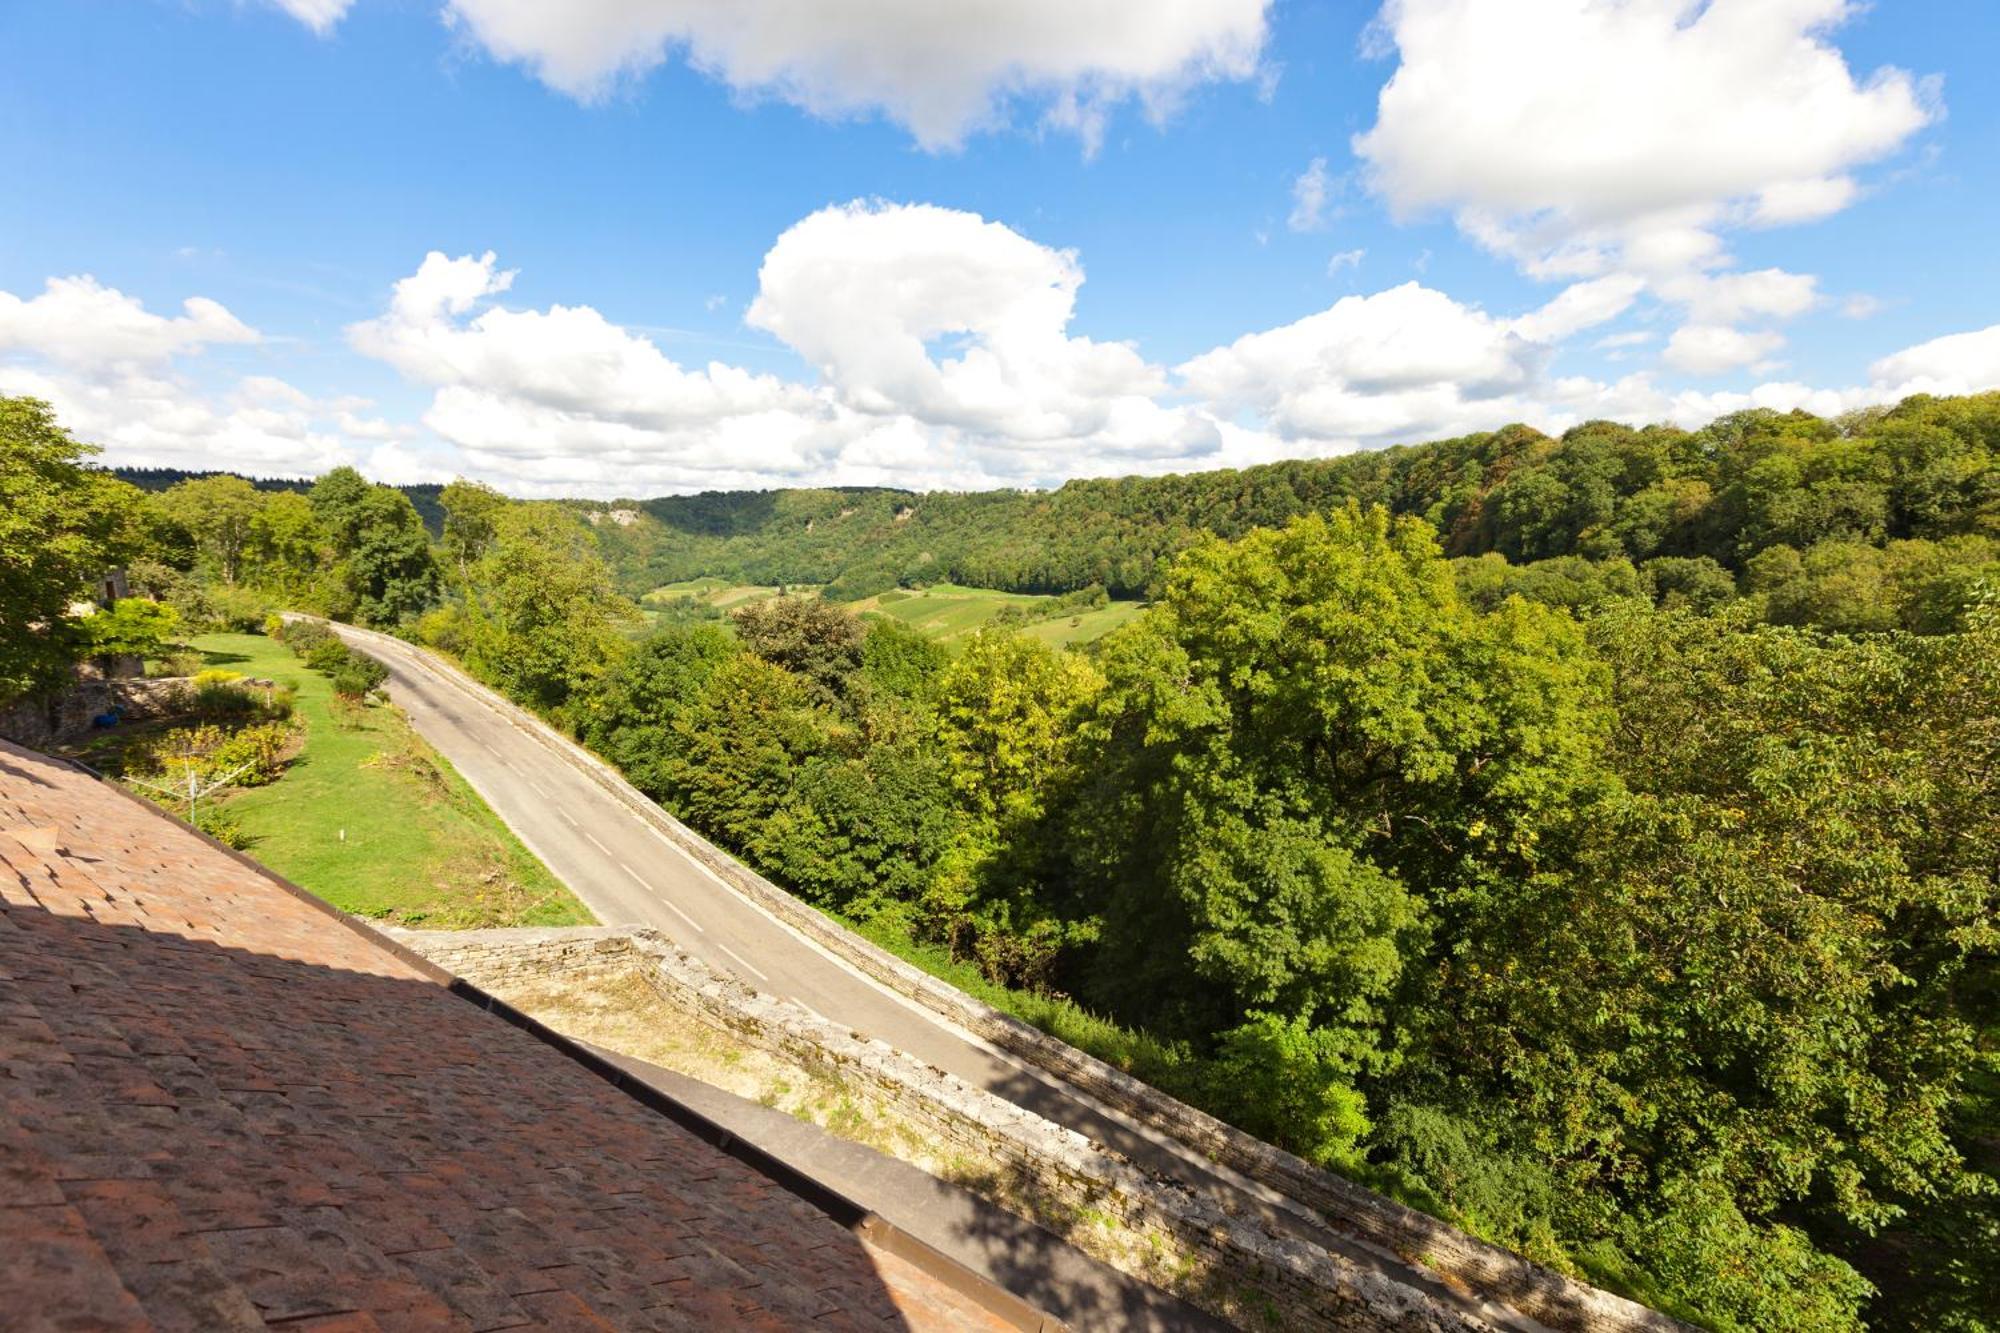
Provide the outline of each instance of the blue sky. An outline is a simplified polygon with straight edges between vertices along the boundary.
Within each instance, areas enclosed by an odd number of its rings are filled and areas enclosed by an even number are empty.
[[[12,0],[0,8],[0,46],[20,54],[0,83],[0,150],[18,187],[0,194],[0,391],[44,395],[112,460],[306,474],[346,460],[391,480],[474,475],[521,493],[621,494],[834,481],[934,486],[1047,485],[1073,475],[1184,470],[1345,451],[1526,420],[1553,430],[1593,416],[1693,422],[1750,404],[1834,411],[1916,390],[2000,387],[2000,98],[1991,79],[2000,8],[1971,0],[1854,7],[1837,0],[1274,0],[1181,0],[1146,6],[1028,0],[1012,5],[635,0],[594,15],[523,0]]]

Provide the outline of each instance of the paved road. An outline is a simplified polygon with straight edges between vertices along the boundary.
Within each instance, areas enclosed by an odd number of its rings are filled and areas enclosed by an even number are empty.
[[[1527,1328],[1520,1317],[1483,1301],[1472,1301],[1391,1253],[1332,1231],[1271,1191],[1208,1161],[1185,1145],[1136,1124],[884,988],[824,952],[743,897],[500,710],[487,691],[435,666],[424,652],[387,636],[336,625],[337,631],[384,662],[390,673],[386,689],[422,737],[445,756],[529,847],[607,925],[654,926],[710,966],[729,970],[760,990],[792,999],[827,1018],[907,1052],[992,1093],[1118,1150],[1137,1164],[1218,1195],[1236,1212],[1259,1217],[1275,1230],[1311,1241],[1499,1324]]]

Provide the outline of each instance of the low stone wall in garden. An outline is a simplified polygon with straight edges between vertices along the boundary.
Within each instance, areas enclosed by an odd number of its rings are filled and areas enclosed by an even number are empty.
[[[192,682],[185,678],[87,680],[39,698],[20,701],[0,711],[0,737],[39,750],[80,740],[93,730],[94,719],[118,709],[121,721],[139,721],[171,716],[182,708]]]

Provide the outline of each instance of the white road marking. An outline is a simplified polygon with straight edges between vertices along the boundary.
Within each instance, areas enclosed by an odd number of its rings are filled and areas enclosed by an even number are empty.
[[[538,794],[547,799],[550,794],[530,777],[529,784]]]
[[[715,948],[719,950],[740,966],[761,980],[770,981],[768,975],[748,962],[735,952],[719,942],[712,942]]]
[[[658,890],[628,865],[620,861],[620,868],[636,882],[653,894],[663,905],[678,916],[698,933],[705,933],[705,928],[670,901]]]
[[[577,820],[565,809],[561,807],[557,807],[559,814],[573,827],[580,827]]]
[[[601,852],[608,856],[611,854],[608,848],[593,835],[586,831],[582,835],[590,842]]]
[[[702,874],[738,898],[742,897],[741,892],[725,880],[704,862],[687,849],[676,842],[649,821],[644,821],[649,831],[664,844],[670,848]]]

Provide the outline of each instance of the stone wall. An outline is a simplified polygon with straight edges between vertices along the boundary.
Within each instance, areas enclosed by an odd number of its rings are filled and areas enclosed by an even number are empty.
[[[78,740],[92,731],[93,719],[117,707],[127,722],[170,716],[183,705],[189,682],[181,678],[153,679],[92,679],[37,699],[24,700],[0,711],[0,737],[32,748],[44,749]]]
[[[739,1042],[878,1100],[940,1142],[1001,1166],[1040,1218],[1109,1217],[1135,1242],[1124,1253],[1149,1256],[1153,1262],[1118,1265],[1236,1322],[1277,1328],[1468,1333],[1492,1326],[1370,1267],[1229,1214],[1204,1195],[1141,1169],[1102,1146],[873,1039],[866,1039],[787,1000],[766,996],[693,958],[652,930],[594,929],[395,933],[395,937],[439,965],[496,994],[550,976],[608,978],[635,968],[663,1001]]]
[[[488,690],[449,662],[426,653],[436,673],[457,679],[559,758],[587,776],[743,895],[823,948],[887,987],[1159,1133],[1166,1134],[1317,1214],[1335,1229],[1423,1264],[1458,1284],[1565,1333],[1668,1333],[1688,1326],[1647,1307],[1572,1279],[1339,1177],[1222,1122],[950,986],[867,941],[748,868],[664,811],[597,756],[559,735],[525,710]],[[372,632],[341,629],[366,639]]]

